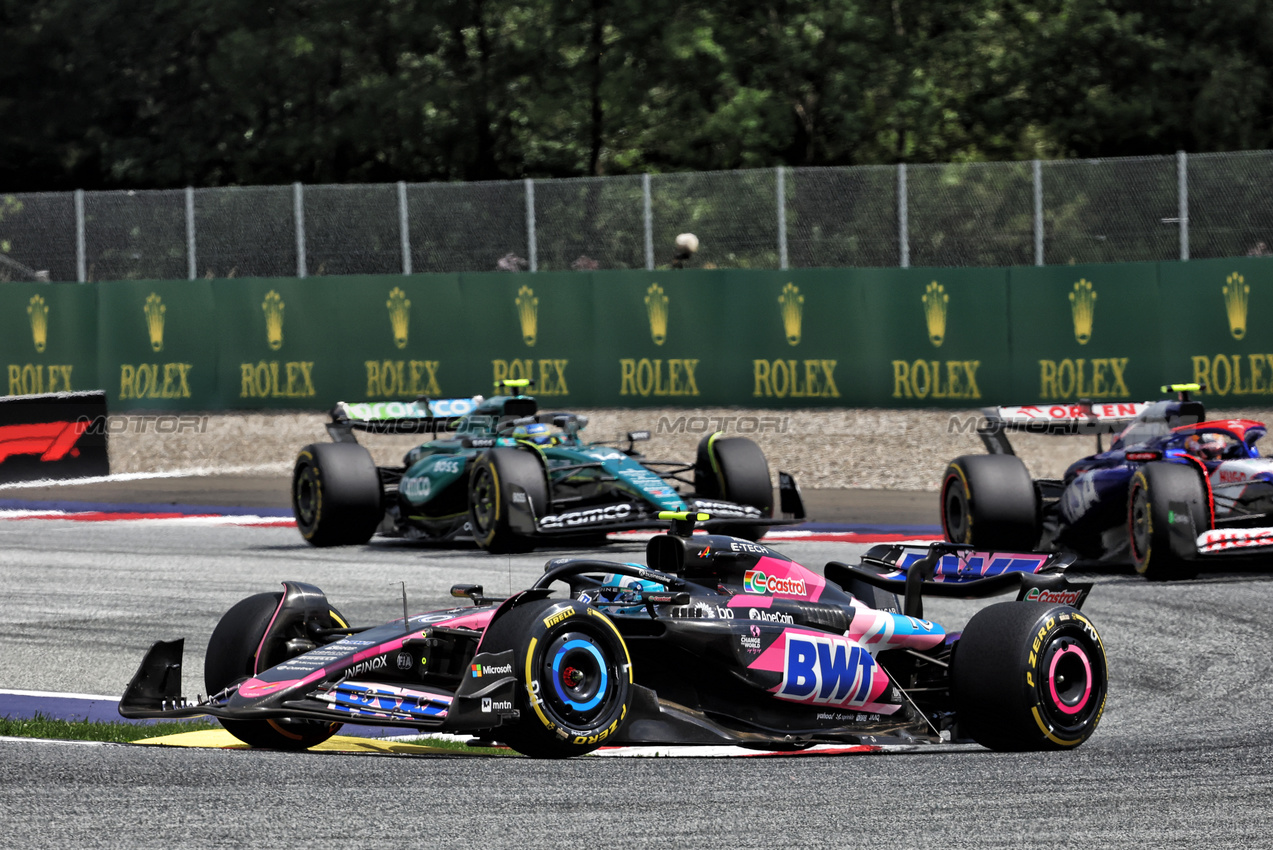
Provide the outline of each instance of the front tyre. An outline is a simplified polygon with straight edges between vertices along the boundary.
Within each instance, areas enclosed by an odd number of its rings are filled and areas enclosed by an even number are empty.
[[[272,631],[267,642],[263,640],[282,598],[282,593],[260,593],[240,601],[221,618],[210,637],[205,659],[205,685],[210,696],[307,650],[309,639],[304,622],[281,623]],[[273,718],[261,720],[218,720],[235,737],[252,747],[302,751],[325,741],[340,728],[341,724],[308,719]],[[346,627],[347,623],[335,609],[329,612],[327,627]]]
[[[514,669],[521,682],[517,703],[522,717],[515,725],[497,728],[495,735],[521,754],[537,758],[562,758],[585,754],[615,738],[627,715],[632,689],[631,663],[624,641],[609,618],[596,609],[573,600],[534,600],[512,609],[495,620],[487,630],[480,648],[482,652],[515,651]]]
[[[1194,536],[1210,527],[1206,496],[1200,475],[1188,465],[1170,463],[1150,463],[1138,469],[1133,476],[1129,492],[1128,519],[1130,552],[1136,571],[1151,581],[1187,579],[1197,575],[1196,551],[1196,537],[1186,533],[1173,540],[1172,529],[1176,521],[1185,519],[1176,515],[1180,509],[1192,520],[1192,531]]]
[[[292,503],[298,529],[310,544],[320,547],[364,544],[370,540],[384,516],[379,472],[367,448],[355,443],[320,443],[306,446],[299,454],[293,471]]]
[[[510,448],[495,448],[479,456],[473,465],[468,484],[469,516],[473,537],[480,547],[494,554],[528,552],[534,548],[534,541],[519,529],[514,519],[514,511],[524,512],[525,516],[544,516],[548,505],[546,476],[542,464],[529,450]]]
[[[1073,749],[1089,739],[1102,717],[1107,691],[1108,671],[1103,642],[1087,617],[1070,606],[1031,602],[1005,602],[989,606],[973,615],[954,648],[951,676],[956,719],[962,734],[993,750],[1011,751]]]
[[[1038,542],[1041,531],[1038,506],[1033,482],[1023,462],[1014,455],[975,455],[959,457],[950,463],[943,478],[941,504],[943,532],[948,541],[992,549],[1015,551],[1031,551]]]

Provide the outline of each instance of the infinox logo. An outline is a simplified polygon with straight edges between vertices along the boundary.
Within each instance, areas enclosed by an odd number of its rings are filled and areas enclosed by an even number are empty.
[[[1075,605],[1082,595],[1081,591],[1053,591],[1036,588],[1030,588],[1025,595],[1022,601],[1040,602],[1071,605]]]
[[[768,576],[761,570],[749,570],[745,572],[743,585],[746,592],[757,594],[775,594],[779,593],[791,595],[807,596],[805,581],[801,579],[783,578],[775,576]]]
[[[78,456],[78,450],[73,446],[90,424],[90,420],[82,419],[76,422],[53,422],[0,426],[0,463],[12,456],[18,455],[37,454],[41,462],[52,462],[61,460],[69,454],[73,457]]]

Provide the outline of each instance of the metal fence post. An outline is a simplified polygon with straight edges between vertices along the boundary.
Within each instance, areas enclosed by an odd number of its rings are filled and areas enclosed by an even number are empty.
[[[652,208],[650,175],[646,172],[642,177],[645,257],[647,271],[654,271],[654,254],[652,228]]]
[[[301,182],[297,182],[293,184],[294,194],[294,214],[296,234],[297,260],[297,277],[303,279],[307,277],[303,196],[303,191]]]
[[[1044,265],[1044,233],[1043,210],[1043,197],[1041,163],[1038,159],[1034,159],[1032,165],[1033,181],[1034,223],[1035,265],[1040,266]]]
[[[188,279],[192,281],[197,278],[196,235],[194,213],[194,187],[188,186],[185,191],[187,248],[188,270]]]
[[[77,281],[85,284],[87,277],[86,248],[84,202],[84,190],[74,190],[74,204],[76,219]]]
[[[779,240],[779,255],[780,269],[784,270],[788,269],[788,251],[785,206],[785,169],[781,166],[776,167],[777,188],[776,192],[777,198],[777,216]]]
[[[410,244],[409,226],[406,185],[404,181],[399,181],[397,185],[398,193],[399,220],[402,260],[402,275],[412,275],[412,258]]]
[[[906,163],[900,163],[898,167],[898,186],[897,190],[898,200],[900,264],[901,268],[908,268],[910,264],[908,230],[907,171]]]
[[[1189,257],[1189,227],[1188,204],[1187,163],[1187,154],[1183,151],[1177,151],[1178,191],[1178,212],[1180,235],[1180,261],[1187,261]]]
[[[529,269],[532,273],[537,271],[537,250],[535,226],[534,184],[532,178],[525,178],[527,233],[528,237]]]

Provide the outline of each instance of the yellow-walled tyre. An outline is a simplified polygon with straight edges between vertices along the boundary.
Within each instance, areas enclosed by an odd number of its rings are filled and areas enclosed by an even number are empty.
[[[1138,572],[1150,581],[1179,580],[1197,576],[1196,535],[1210,528],[1210,519],[1204,486],[1200,474],[1188,465],[1168,463],[1150,463],[1138,469],[1133,476],[1129,490],[1128,513],[1129,547],[1133,564]],[[1193,534],[1185,534],[1178,544],[1182,551],[1173,546],[1171,532],[1177,508],[1181,508],[1192,522],[1187,526]]]
[[[1107,694],[1108,668],[1103,642],[1088,618],[1073,607],[1037,602],[1003,602],[984,608],[972,617],[954,647],[951,671],[952,693],[959,733],[990,749],[1011,751],[1073,749],[1092,736],[1101,718]]]
[[[292,503],[298,529],[308,542],[318,547],[365,544],[372,537],[384,516],[383,495],[379,472],[368,450],[357,443],[319,443],[306,446],[299,454],[293,471]]]
[[[1014,455],[975,455],[959,457],[950,463],[943,478],[941,493],[941,514],[943,531],[948,541],[992,549],[1012,551],[1031,551],[1038,542],[1041,531],[1039,506],[1033,482],[1023,462]]]
[[[482,454],[473,464],[468,484],[469,522],[474,539],[481,548],[496,554],[527,552],[534,548],[534,540],[513,525],[512,516],[514,509],[541,517],[548,511],[547,482],[543,466],[530,450],[511,448],[497,448]],[[514,500],[524,498],[529,504],[514,505]]]
[[[495,735],[521,754],[538,758],[562,758],[586,754],[614,739],[627,717],[632,690],[632,669],[626,645],[611,620],[596,609],[574,600],[534,600],[512,609],[495,620],[488,629],[479,648],[483,652],[515,651],[514,670],[520,681],[517,705],[521,719],[514,725],[495,729]]]

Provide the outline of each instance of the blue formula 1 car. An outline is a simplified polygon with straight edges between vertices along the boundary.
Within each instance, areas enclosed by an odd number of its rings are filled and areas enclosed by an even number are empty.
[[[942,524],[947,540],[985,547],[1070,552],[1087,561],[1130,562],[1150,581],[1193,577],[1205,556],[1248,553],[1273,547],[1273,459],[1261,457],[1256,442],[1267,432],[1264,423],[1243,419],[1207,420],[1204,405],[1190,395],[1206,388],[1196,384],[1176,384],[1162,389],[1178,393],[1175,399],[1145,403],[1043,405],[990,408],[979,432],[990,454],[958,457],[948,465],[941,491]],[[1096,435],[1098,451],[1071,464],[1062,479],[1032,479],[1022,461],[1013,454],[1007,431]],[[1108,451],[1100,445],[1103,434],[1116,435]]]
[[[569,412],[541,412],[534,397],[519,394],[528,381],[505,381],[496,387],[513,392],[492,397],[337,405],[327,428],[334,442],[306,445],[294,466],[292,496],[294,513],[303,538],[315,546],[363,544],[375,534],[438,541],[469,539],[493,553],[525,552],[544,541],[601,542],[608,532],[658,526],[659,511],[707,511],[713,516],[709,529],[758,541],[769,526],[804,519],[804,507],[792,475],[779,472],[779,509],[791,519],[776,517],[769,467],[762,450],[750,439],[714,433],[701,440],[693,463],[648,459],[634,449],[637,442],[649,439],[649,431],[631,431],[620,444],[587,441],[580,436],[588,418]],[[423,433],[434,438],[408,451],[401,466],[377,467],[369,451],[355,440],[354,433]]]

